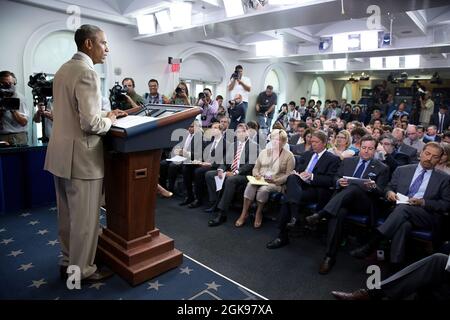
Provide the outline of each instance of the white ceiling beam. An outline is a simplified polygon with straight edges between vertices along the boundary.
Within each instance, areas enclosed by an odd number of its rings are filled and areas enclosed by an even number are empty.
[[[205,40],[199,41],[197,42],[201,43],[214,46],[228,49],[238,51],[245,52],[249,52],[249,50],[247,47],[240,44],[231,43],[226,41],[215,39],[211,39],[209,40]]]
[[[418,11],[410,11],[406,12],[406,14],[414,23],[416,26],[421,32],[424,36],[426,34],[427,28],[426,21],[422,14]]]
[[[136,25],[136,21],[133,19],[127,18],[120,15],[117,15],[104,12],[84,7],[81,7],[81,18],[85,17],[93,19],[121,25]],[[35,0],[11,0],[13,1],[21,3],[28,5],[50,10],[58,12],[65,13],[69,5],[63,2],[54,0],[41,1]]]
[[[296,30],[297,29],[284,28],[279,31],[285,34],[288,34],[299,39],[305,40],[309,42],[314,44],[318,44],[319,43],[319,39],[313,37],[303,32]]]
[[[207,3],[214,6],[219,7],[222,5],[220,4],[219,0],[202,0],[202,2]]]

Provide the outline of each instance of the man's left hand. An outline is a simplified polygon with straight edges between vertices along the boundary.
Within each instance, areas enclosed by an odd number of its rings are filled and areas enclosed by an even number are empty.
[[[409,199],[409,204],[415,206],[423,206],[424,204],[424,199],[412,198]]]

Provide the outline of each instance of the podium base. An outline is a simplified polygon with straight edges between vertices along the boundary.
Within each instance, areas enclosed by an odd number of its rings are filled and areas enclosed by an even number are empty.
[[[99,237],[97,253],[97,258],[104,263],[133,286],[140,284],[182,264],[183,256],[181,252],[174,248],[174,241],[170,238],[160,233],[158,229],[155,229],[145,236],[135,239],[131,241],[127,241],[108,229],[103,229],[103,233]]]

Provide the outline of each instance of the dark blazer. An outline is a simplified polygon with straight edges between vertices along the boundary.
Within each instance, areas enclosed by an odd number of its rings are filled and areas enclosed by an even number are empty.
[[[425,204],[424,209],[430,212],[442,214],[450,210],[450,176],[438,170],[433,170],[426,190],[424,196]],[[391,181],[387,186],[385,192],[391,191],[400,193],[407,195],[416,169],[419,164],[415,164],[398,167],[394,172]]]
[[[244,150],[241,154],[239,166],[238,170],[240,175],[248,176],[246,175],[252,175],[252,171],[257,159],[258,153],[259,155],[258,145],[251,140],[247,140],[247,141],[244,147]],[[227,154],[224,164],[219,165],[219,169],[226,171],[230,171],[235,154],[237,151],[238,144],[236,141],[235,143],[227,145],[227,152],[230,154]],[[232,152],[231,154],[230,149]]]
[[[200,160],[202,159],[203,151],[203,134],[202,132],[198,132],[196,133],[195,133],[190,143],[189,150],[190,155],[190,159],[191,161],[196,160]],[[180,147],[182,148],[184,147],[185,139],[187,139],[187,136],[185,136]]]
[[[443,131],[449,130],[448,129],[450,125],[450,116],[448,112],[444,115],[443,127]],[[432,125],[436,125],[439,131],[439,113],[435,113],[431,116],[430,123]]]
[[[418,163],[418,150],[415,148],[408,145],[404,143],[401,143],[398,147],[398,151],[408,156],[410,160],[410,163]]]
[[[391,177],[396,168],[402,166],[410,164],[410,157],[402,152],[396,151],[395,151],[391,154],[386,155],[385,160],[382,162],[385,163],[389,168],[389,173],[390,171],[389,177]]]
[[[368,165],[362,176],[363,179],[370,179],[375,181],[377,185],[377,189],[371,190],[370,193],[377,197],[384,196],[384,190],[389,180],[389,168],[379,160],[372,159]],[[353,176],[360,159],[360,157],[353,157],[351,158],[347,158],[343,160],[339,168],[336,177],[335,175],[334,185],[337,185],[337,181],[344,176]]]
[[[233,108],[228,108],[228,111],[230,119],[229,129],[231,129],[235,130],[238,124],[240,123],[244,123],[245,121],[245,112],[244,105],[245,104],[241,103]]]
[[[288,142],[288,144],[292,145],[296,145],[298,143],[298,139],[299,140],[301,135],[298,133],[296,133],[289,137]]]
[[[423,141],[425,144],[429,142],[433,141],[433,140],[428,139],[426,135],[423,137]],[[441,138],[438,134],[437,136],[436,134],[434,142],[441,142]]]
[[[316,187],[324,188],[329,189],[334,186],[333,180],[338,168],[340,163],[340,159],[338,157],[327,151],[324,153],[316,164],[313,170],[313,180],[310,185]],[[299,161],[296,164],[295,170],[300,173],[305,171],[314,153],[313,151],[306,151],[301,157]]]
[[[295,155],[303,155],[301,154],[305,153],[305,144],[303,143],[299,144],[290,144],[289,147],[291,152]]]
[[[213,170],[217,169],[220,165],[224,163],[226,154],[226,143],[225,141],[222,137],[215,149],[213,151],[212,148],[214,140],[204,142],[203,160],[204,162],[208,162],[212,164],[211,170]]]

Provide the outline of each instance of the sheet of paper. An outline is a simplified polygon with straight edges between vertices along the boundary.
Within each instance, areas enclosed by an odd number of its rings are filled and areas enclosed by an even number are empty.
[[[166,161],[175,162],[183,162],[187,160],[188,159],[182,156],[177,155],[169,159],[166,159]]]
[[[250,184],[255,185],[261,185],[259,186],[270,185],[263,179],[265,178],[256,179],[255,177],[251,176],[247,176],[247,178],[250,183]]]
[[[364,183],[371,181],[370,179],[363,179],[347,176],[343,176],[343,178],[348,180],[350,184],[355,184],[359,185],[364,186]]]
[[[400,193],[395,194],[398,196],[399,200],[396,201],[396,204],[409,204],[409,198],[406,196]]]
[[[220,176],[215,176],[216,190],[216,191],[220,191],[222,189],[225,178],[225,174],[221,180],[219,177]]]
[[[115,124],[114,125],[115,127],[127,129],[141,124],[151,122],[157,119],[156,118],[143,116],[128,115],[128,116],[121,118],[117,119]]]

